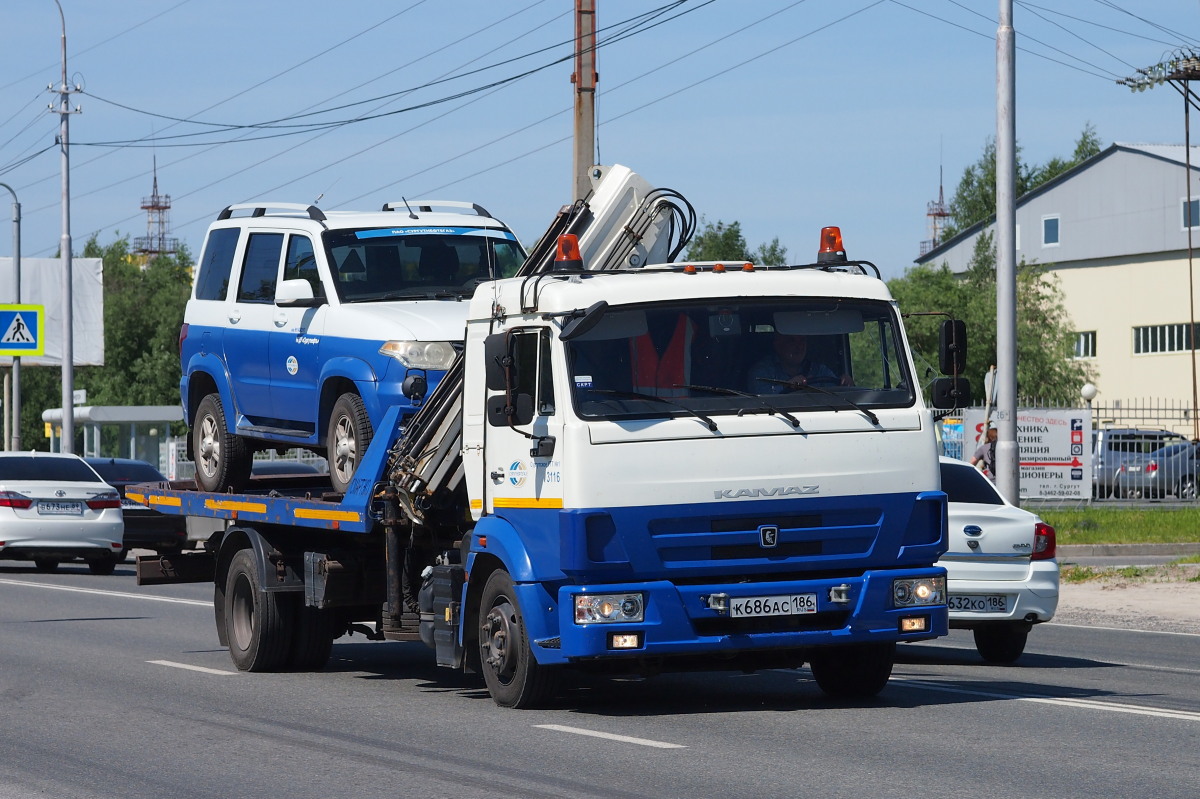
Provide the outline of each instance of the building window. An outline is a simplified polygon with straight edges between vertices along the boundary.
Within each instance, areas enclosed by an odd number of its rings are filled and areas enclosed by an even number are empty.
[[[1042,217],[1043,236],[1042,241],[1043,246],[1054,246],[1060,243],[1059,225],[1060,221],[1059,215]]]
[[[1090,359],[1096,357],[1096,331],[1088,331],[1084,332],[1077,332],[1074,351],[1074,358],[1079,359]]]
[[[1184,230],[1191,228],[1200,227],[1200,199],[1193,198],[1191,199],[1185,198],[1181,201],[1182,213],[1182,226]]]
[[[1188,351],[1192,349],[1195,339],[1194,330],[1189,323],[1172,324],[1140,327],[1133,328],[1133,346],[1134,354],[1146,354]]]

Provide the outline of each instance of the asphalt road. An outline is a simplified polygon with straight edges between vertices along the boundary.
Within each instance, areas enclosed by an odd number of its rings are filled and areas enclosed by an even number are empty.
[[[128,565],[111,577],[92,576],[81,565],[47,576],[19,564],[0,563],[0,798],[191,797],[593,797],[921,797],[1196,797],[1200,775],[1200,636],[1049,624],[1033,630],[1026,654],[1016,667],[986,666],[975,652],[968,632],[903,649],[891,683],[875,701],[848,703],[826,700],[806,670],[674,675],[645,679],[574,678],[554,708],[516,712],[495,707],[477,679],[437,669],[421,644],[367,643],[360,637],[340,640],[324,673],[240,674],[217,645],[207,585],[137,588]]]

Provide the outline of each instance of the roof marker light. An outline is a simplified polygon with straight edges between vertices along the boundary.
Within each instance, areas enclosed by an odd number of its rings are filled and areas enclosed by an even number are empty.
[[[684,274],[693,274],[697,273],[697,267],[693,264],[687,264],[683,269]]]
[[[713,273],[725,273],[726,269],[725,265],[721,263],[716,263],[712,268]]]
[[[846,262],[846,254],[842,239],[840,228],[835,226],[822,227],[820,238],[820,246],[817,258],[817,263]]]
[[[751,272],[755,270],[755,265],[749,262],[745,262],[741,268],[745,272]]]
[[[557,252],[554,264],[554,270],[583,270],[583,262],[579,247],[578,238],[575,234],[563,234],[558,238]]]

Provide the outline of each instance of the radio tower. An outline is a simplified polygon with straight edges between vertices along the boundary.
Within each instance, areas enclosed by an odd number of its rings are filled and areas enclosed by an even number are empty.
[[[939,165],[939,193],[938,200],[927,203],[927,215],[929,227],[930,239],[921,242],[919,255],[923,256],[939,246],[941,242],[941,233],[945,229],[946,221],[951,216],[945,204],[943,187],[942,168]]]
[[[178,250],[178,239],[169,237],[170,228],[169,213],[171,206],[170,196],[159,194],[157,182],[157,169],[155,156],[154,165],[152,194],[142,199],[141,208],[147,212],[147,235],[134,240],[134,251],[144,258],[143,267],[154,258],[161,255],[174,255]]]

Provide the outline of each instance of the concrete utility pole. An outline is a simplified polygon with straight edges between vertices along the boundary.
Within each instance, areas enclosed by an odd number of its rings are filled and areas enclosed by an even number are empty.
[[[1000,492],[1014,504],[1019,504],[1019,452],[1017,442],[1016,232],[1015,219],[1016,185],[1015,80],[1015,37],[1012,0],[999,0],[999,21],[996,46],[997,59],[996,212],[996,258],[997,321],[996,328],[997,370],[997,425],[998,435],[995,455],[996,483]]]
[[[11,451],[19,451],[21,447],[20,418],[21,407],[20,382],[20,356],[14,356],[12,360],[11,377],[11,393],[5,409],[6,418],[11,426],[8,447]],[[14,278],[14,303],[21,304],[21,246],[20,233],[21,207],[15,192],[8,184],[0,183],[13,197],[13,256]]]
[[[597,82],[595,43],[596,27],[596,0],[576,0],[576,41],[575,70],[571,79],[575,86],[574,145],[572,199],[583,199],[591,189],[589,171],[594,162],[595,144],[595,90]]]
[[[68,122],[71,113],[70,96],[73,92],[67,81],[67,52],[65,18],[60,1],[55,0],[62,24],[61,45],[62,70],[57,113],[60,117],[59,143],[61,154],[61,177],[62,195],[61,199],[62,229],[60,248],[60,256],[62,260],[62,409],[63,413],[60,452],[74,453],[73,380],[73,310],[72,287],[72,246],[70,226],[69,153]]]

